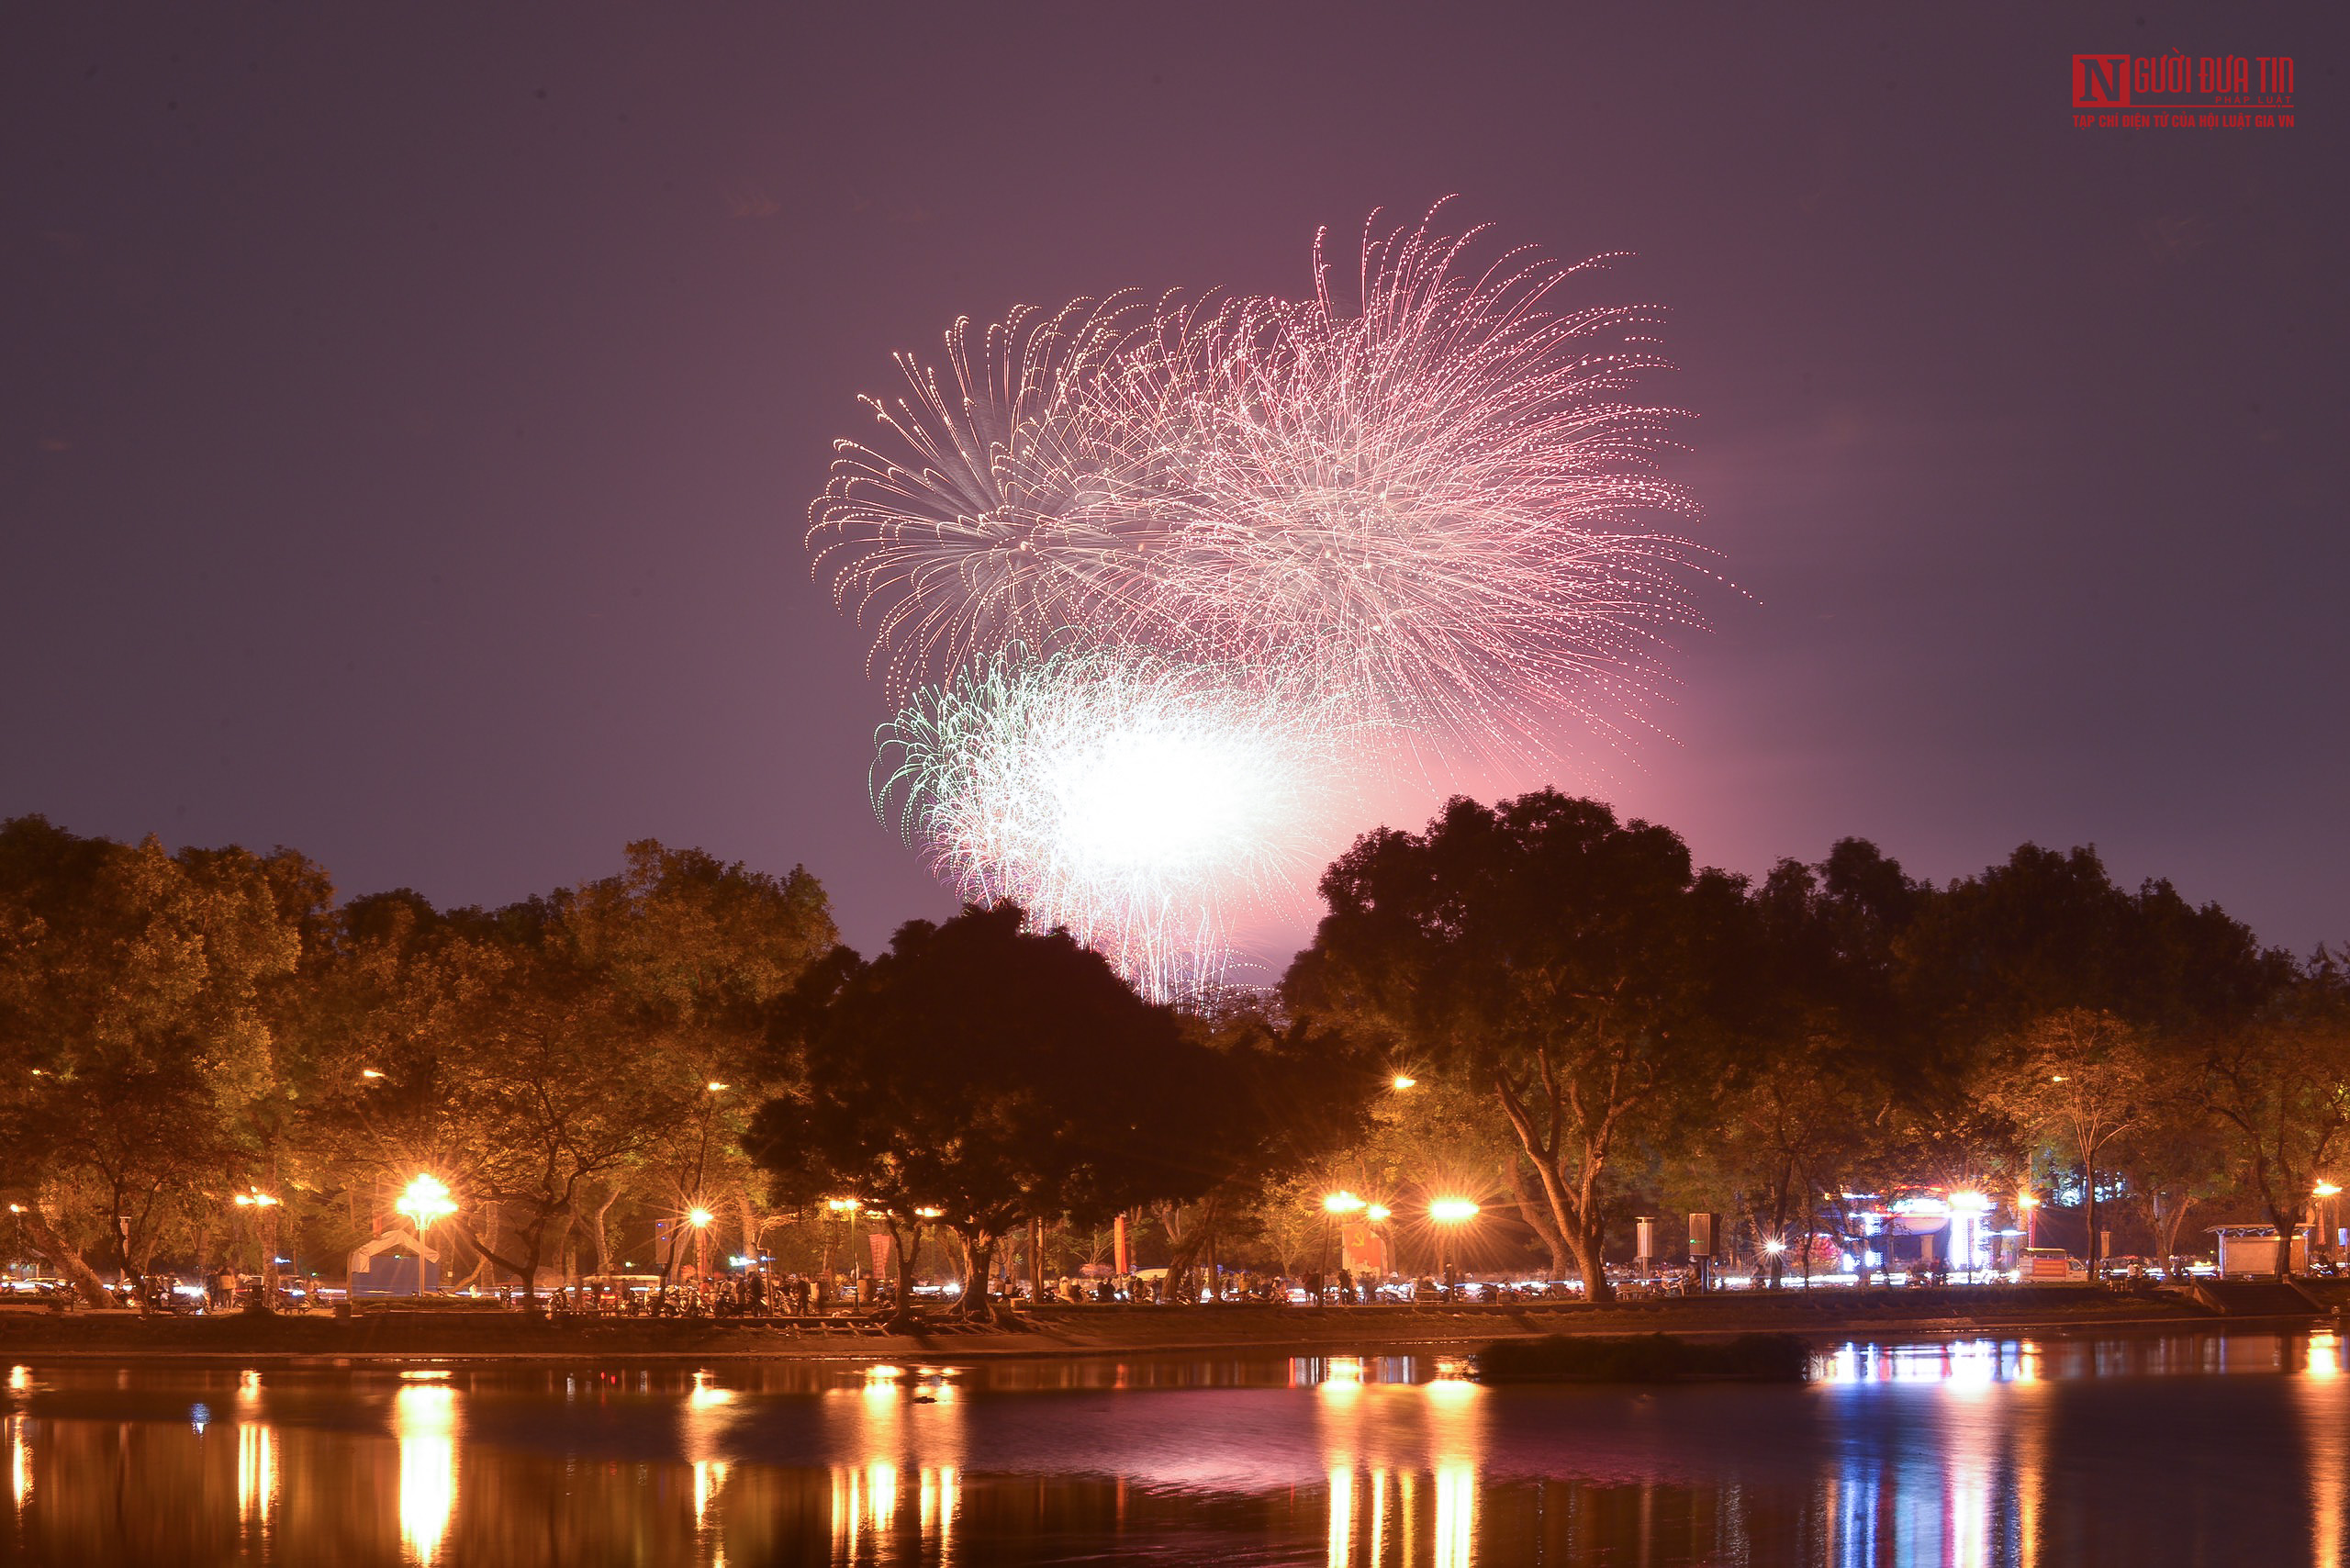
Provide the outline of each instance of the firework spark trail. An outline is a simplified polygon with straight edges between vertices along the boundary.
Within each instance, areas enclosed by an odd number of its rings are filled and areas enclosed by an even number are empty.
[[[1643,521],[1695,510],[1657,465],[1676,414],[1636,398],[1633,384],[1657,368],[1651,308],[1558,304],[1583,271],[1512,250],[1479,268],[1468,259],[1483,231],[1441,235],[1431,214],[1417,228],[1364,231],[1359,273],[1341,290],[1317,236],[1306,298],[1118,296],[950,331],[937,366],[900,355],[906,393],[867,402],[882,429],[872,445],[841,442],[809,534],[820,571],[874,633],[874,658],[905,710],[887,731],[875,796],[969,897],[1013,896],[1096,945],[1158,995],[1214,977],[1238,910],[1297,885],[1334,779],[1549,758],[1566,718],[1620,749],[1653,699],[1670,632],[1699,622],[1688,591],[1698,547]],[[1159,785],[1181,774],[1203,793],[1173,798]]]
[[[1658,664],[1659,627],[1693,619],[1678,577],[1689,547],[1629,526],[1640,512],[1688,510],[1685,497],[1654,472],[1669,413],[1624,399],[1630,379],[1662,362],[1613,345],[1650,321],[1649,312],[1618,308],[1550,314],[1544,302],[1573,272],[1505,258],[1480,276],[1463,277],[1457,265],[1471,237],[1439,241],[1422,230],[1366,240],[1359,296],[1351,308],[1332,290],[1317,241],[1315,297],[1298,306],[1249,300],[1130,346],[1096,394],[1121,431],[1110,444],[1172,450],[1184,482],[1124,505],[1159,516],[1158,613],[1178,645],[1248,664],[1312,660],[1384,722],[1431,735],[1443,748],[1479,756],[1542,754],[1547,717],[1565,710],[1607,732],[1612,722],[1593,692],[1638,684]]]
[[[1107,441],[1091,391],[1153,314],[1125,295],[1102,302],[1079,301],[1050,316],[1023,308],[972,341],[971,322],[959,319],[946,336],[943,371],[899,355],[908,397],[863,399],[890,437],[895,455],[850,441],[836,442],[832,475],[810,534],[819,570],[833,569],[835,599],[872,623],[893,695],[1017,641],[1049,648],[1071,628],[1117,622],[1136,592],[1152,518],[1131,500],[1146,488],[1131,471],[1139,460]]]
[[[1011,897],[1042,927],[1062,925],[1105,955],[1146,993],[1163,1000],[1197,992],[1220,979],[1234,924],[1252,907],[1290,891],[1337,847],[1333,825],[1347,790],[1345,720],[1308,689],[1238,682],[1228,668],[1181,664],[1141,649],[1069,651],[1036,657],[1018,645],[919,694],[883,734],[873,795],[966,898],[983,902]]]

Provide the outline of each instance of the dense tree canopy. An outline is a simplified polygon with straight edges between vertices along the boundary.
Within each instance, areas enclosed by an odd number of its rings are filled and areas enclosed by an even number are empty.
[[[1749,879],[1699,868],[1673,832],[1548,790],[1489,806],[1456,800],[1422,831],[1366,834],[1323,879],[1327,913],[1279,992],[1149,1005],[1068,934],[1031,932],[1010,907],[908,924],[871,960],[839,947],[822,889],[801,869],[778,878],[650,841],[628,846],[618,870],[498,909],[441,909],[406,890],[337,902],[325,872],[292,850],[181,849],[77,836],[36,817],[0,823],[0,1170],[16,1256],[41,1258],[97,1300],[105,1271],[135,1279],[227,1260],[264,1273],[283,1252],[311,1272],[369,1237],[420,1173],[445,1181],[458,1204],[431,1240],[472,1282],[683,1270],[688,1214],[733,1253],[778,1251],[820,1274],[834,1255],[824,1203],[855,1199],[900,1248],[979,1284],[1015,1234],[1030,1267],[1100,1260],[1113,1215],[1144,1230],[1180,1294],[1226,1261],[1321,1268],[1336,1229],[1322,1199],[1342,1188],[1396,1210],[1458,1194],[1488,1205],[1478,1243],[1491,1260],[1578,1273],[1601,1295],[1635,1214],[1719,1207],[1768,1277],[1861,1245],[1863,1212],[1911,1194],[2040,1195],[2044,1236],[2169,1251],[2197,1216],[2295,1230],[2350,1156],[2350,984],[2333,954],[2296,961],[2163,881],[2118,887],[2093,849],[2026,846],[1975,875],[1936,886],[1857,838]],[[281,1198],[258,1226],[236,1197]]]
[[[1616,1155],[1648,1113],[1727,1055],[1752,1019],[1748,981],[1759,950],[1740,881],[1718,873],[1694,871],[1686,846],[1670,830],[1639,822],[1620,824],[1606,806],[1543,790],[1490,809],[1459,799],[1420,836],[1385,831],[1367,836],[1328,871],[1321,887],[1331,911],[1289,976],[1292,1005],[1389,1032],[1402,1048],[1491,1089],[1521,1145],[1552,1223],[1595,1297],[1605,1297],[1606,1184]]]
[[[968,1283],[983,1282],[995,1248],[1011,1228],[1034,1215],[1091,1222],[1147,1203],[1192,1200],[1276,1163],[1296,1137],[1299,1070],[1329,1072],[1336,1052],[1312,1052],[1317,1036],[1211,1041],[1170,1009],[1144,1002],[1102,958],[1062,932],[1030,934],[1017,907],[971,908],[946,923],[910,922],[872,962],[842,949],[823,963],[778,1018],[777,1044],[794,1055],[799,1091],[772,1099],[755,1117],[749,1146],[786,1201],[806,1204],[854,1197],[894,1226],[933,1217],[959,1236],[970,1257]],[[1324,1080],[1323,1091],[1344,1101],[1348,1085]],[[978,1294],[967,1290],[967,1309],[984,1310]]]

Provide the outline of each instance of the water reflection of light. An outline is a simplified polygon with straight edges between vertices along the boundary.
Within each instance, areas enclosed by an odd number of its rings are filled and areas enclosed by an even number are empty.
[[[395,1399],[394,1429],[399,1450],[400,1480],[398,1508],[402,1540],[420,1563],[429,1565],[439,1549],[453,1512],[456,1493],[454,1390],[439,1383],[413,1382],[398,1390]]]
[[[1383,1562],[1387,1507],[1386,1488],[1386,1473],[1382,1471],[1373,1471],[1371,1479],[1371,1533],[1368,1562],[1375,1567]]]
[[[1475,1504],[1477,1494],[1475,1467],[1466,1462],[1439,1463],[1436,1470],[1436,1535],[1434,1555],[1435,1568],[1469,1568],[1472,1556]]]
[[[1482,1392],[1481,1385],[1464,1378],[1440,1378],[1426,1384],[1427,1395],[1432,1404],[1440,1407],[1459,1407],[1473,1402]]]
[[[725,1482],[727,1469],[726,1462],[703,1460],[692,1461],[693,1506],[696,1529],[706,1527],[708,1509]]]
[[[244,1402],[257,1400],[262,1389],[262,1376],[258,1371],[248,1369],[240,1373],[240,1401]]]
[[[1329,1475],[1330,1490],[1327,1549],[1327,1568],[1348,1568],[1353,1534],[1355,1473],[1352,1465],[1348,1464],[1333,1468]]]
[[[265,1523],[274,1503],[276,1487],[273,1433],[267,1426],[245,1423],[238,1427],[238,1506],[241,1523]]]
[[[713,1408],[732,1403],[735,1396],[734,1391],[712,1385],[708,1372],[696,1372],[688,1396],[689,1407],[699,1410]]]
[[[834,1558],[836,1562],[852,1563],[859,1561],[861,1539],[868,1531],[886,1538],[892,1527],[898,1503],[900,1473],[896,1464],[876,1460],[863,1468],[837,1467],[832,1475]],[[943,1472],[941,1481],[924,1477],[922,1498],[927,1506],[938,1507],[942,1540],[953,1510],[953,1473]]]
[[[2012,1445],[2013,1484],[2016,1501],[2017,1568],[2038,1568],[2043,1523],[2051,1406],[2043,1398],[2019,1400],[2016,1412],[2020,1422]]]
[[[1990,1523],[1995,1494],[1991,1424],[1976,1418],[1979,1413],[1961,1406],[1949,1413],[1945,1425],[1942,1537],[1944,1547],[1942,1561],[1953,1568],[1991,1568]]]
[[[1344,1402],[1350,1401],[1360,1394],[1364,1386],[1364,1366],[1360,1357],[1330,1358],[1326,1364],[1324,1375],[1317,1385],[1317,1393],[1324,1398]]]
[[[2350,1451],[2345,1451],[2344,1398],[2340,1337],[2330,1330],[2311,1335],[2305,1379],[2297,1380],[2296,1398],[2300,1406],[2307,1459],[2311,1544],[2314,1562],[2331,1568],[2344,1562],[2344,1492],[2350,1485]]]
[[[28,1392],[31,1386],[31,1374],[28,1367],[21,1365],[12,1367],[8,1375],[7,1385],[11,1393],[21,1394]]]
[[[918,1473],[918,1525],[921,1535],[926,1540],[949,1529],[957,1500],[957,1479],[955,1466],[923,1467]]]
[[[1987,1390],[1998,1381],[1999,1364],[1998,1347],[1990,1340],[1956,1342],[1949,1346],[1944,1380],[1954,1392],[1975,1395]]]
[[[15,1507],[21,1513],[33,1489],[32,1458],[26,1428],[26,1418],[20,1416],[10,1418],[7,1425],[11,1492]]]
[[[850,1563],[856,1561],[862,1508],[862,1476],[856,1469],[834,1468],[831,1478],[832,1487],[833,1562]]]

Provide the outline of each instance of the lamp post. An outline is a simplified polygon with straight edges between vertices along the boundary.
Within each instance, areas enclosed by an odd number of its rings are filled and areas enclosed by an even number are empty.
[[[420,1244],[417,1295],[423,1294],[426,1260],[422,1248],[433,1221],[458,1212],[449,1189],[442,1181],[429,1174],[420,1174],[412,1181],[395,1205],[395,1211],[409,1218],[416,1227]]]
[[[260,1293],[248,1305],[250,1310],[269,1311],[274,1303],[276,1292],[275,1247],[276,1239],[275,1211],[282,1202],[276,1196],[261,1192],[257,1186],[249,1186],[246,1192],[235,1194],[232,1201],[236,1208],[258,1211],[266,1215],[269,1222],[258,1238],[263,1253]]]
[[[2325,1226],[2323,1254],[2331,1261],[2334,1258],[2338,1231],[2335,1226],[2333,1200],[2343,1190],[2340,1186],[2322,1178],[2313,1187],[2313,1195],[2320,1201],[2322,1223]]]
[[[1324,1197],[1323,1204],[1326,1214],[1326,1231],[1320,1275],[1317,1279],[1315,1305],[1321,1305],[1323,1283],[1328,1274],[1331,1242],[1339,1216],[1362,1212],[1369,1206],[1366,1201],[1343,1189]]]
[[[858,1215],[863,1206],[861,1200],[852,1197],[826,1200],[826,1206],[829,1211],[844,1217],[847,1224],[851,1269],[852,1294],[856,1282],[862,1278],[856,1253],[857,1232],[856,1224]]]
[[[699,1294],[705,1289],[708,1276],[707,1228],[715,1217],[712,1212],[697,1204],[688,1215],[688,1224],[693,1227],[695,1246],[696,1288]]]
[[[2034,1194],[2027,1190],[2020,1193],[2017,1199],[2017,1206],[2022,1213],[2025,1223],[2025,1249],[2030,1250],[2035,1246],[2036,1224],[2036,1210],[2041,1203]]]
[[[1449,1297],[1452,1287],[1446,1260],[1448,1233],[1474,1219],[1480,1211],[1479,1204],[1465,1198],[1437,1198],[1429,1205],[1428,1214],[1437,1227],[1437,1247],[1438,1280]]]

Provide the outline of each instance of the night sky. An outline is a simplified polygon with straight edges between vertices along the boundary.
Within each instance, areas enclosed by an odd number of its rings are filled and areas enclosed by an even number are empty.
[[[1450,192],[1456,215],[1562,258],[1634,251],[1583,298],[1665,303],[1676,374],[1651,388],[1695,414],[1673,469],[1707,508],[1696,531],[1742,590],[1708,595],[1712,632],[1683,639],[1668,738],[1561,783],[1680,828],[1703,861],[1754,871],[1860,834],[1936,879],[1975,871],[2023,840],[2098,846],[2119,880],[2162,875],[2296,950],[2350,938],[2350,617],[2342,612],[2350,442],[2346,30],[2338,7],[1499,6],[959,6],[15,7],[0,30],[5,375],[0,375],[0,814],[39,812],[81,833],[303,848],[351,895],[406,884],[443,903],[504,902],[616,868],[623,843],[645,835],[824,880],[848,940],[869,949],[900,920],[952,906],[867,803],[872,730],[889,714],[860,633],[811,578],[801,538],[834,438],[866,428],[852,400],[954,319],[1134,286],[1301,292],[1317,225],[1350,239],[1375,207],[1405,222]],[[2293,55],[2300,125],[2288,130],[2077,130],[2070,122],[2071,53]]]

